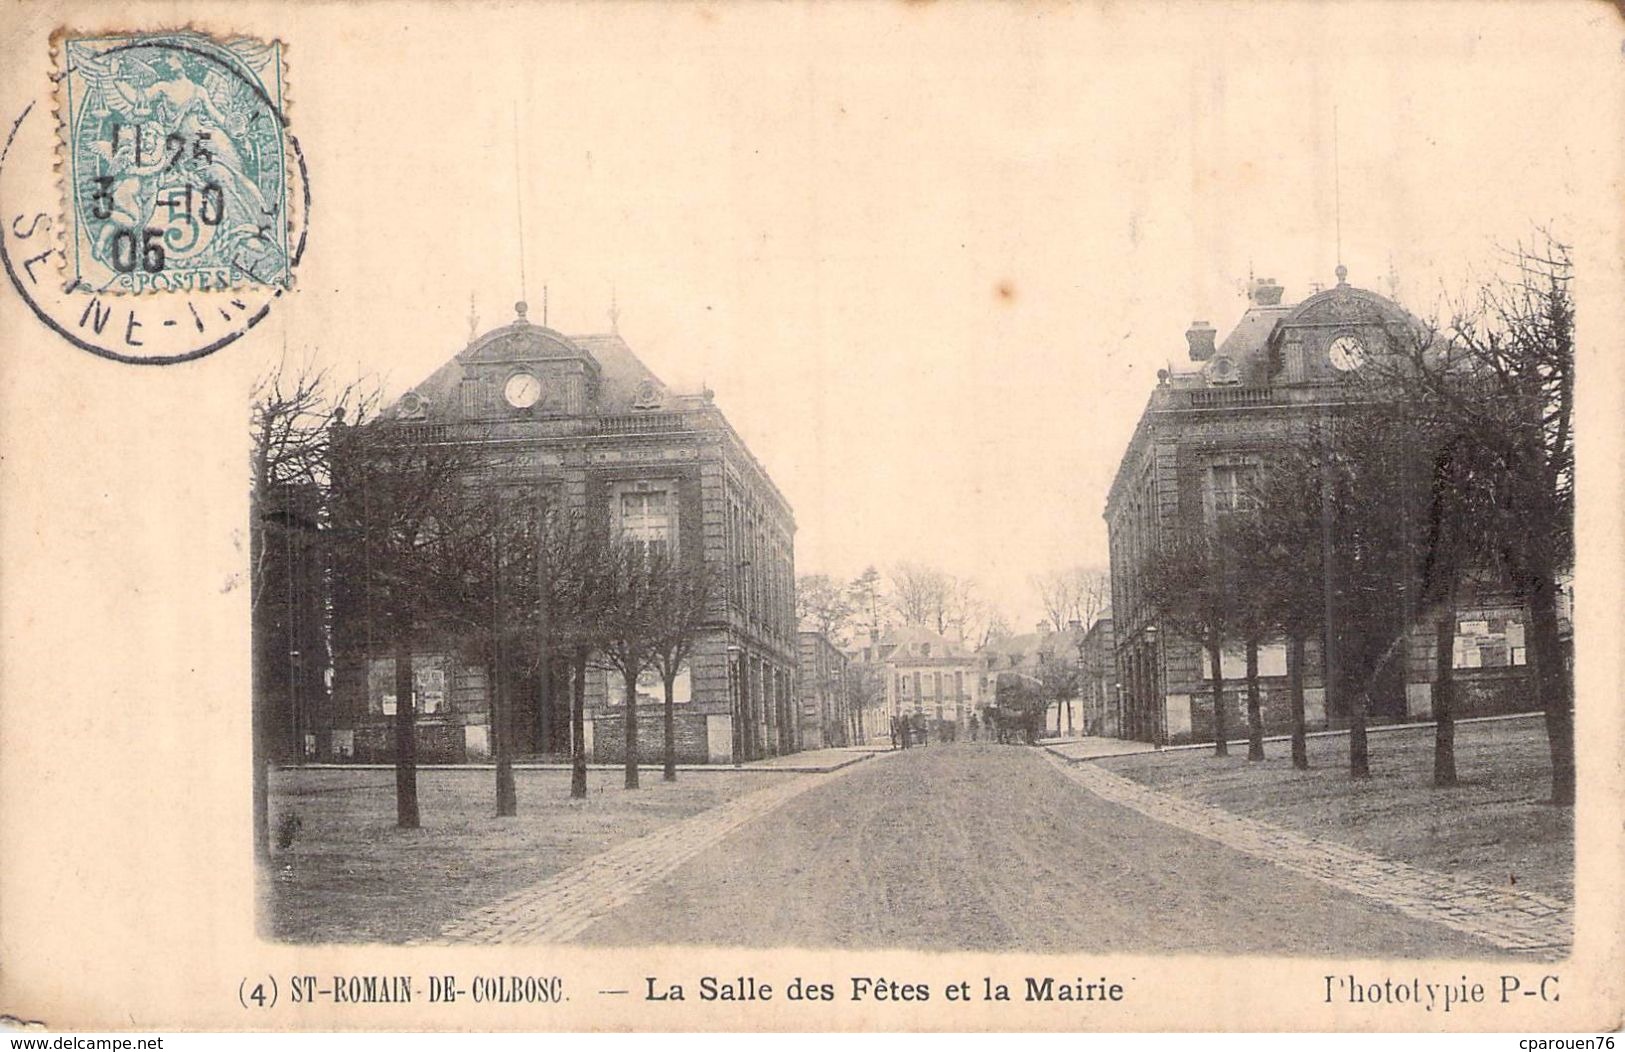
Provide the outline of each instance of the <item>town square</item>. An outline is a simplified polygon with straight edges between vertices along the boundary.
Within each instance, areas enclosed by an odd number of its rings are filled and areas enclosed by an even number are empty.
[[[1625,998],[1625,706],[1621,706],[1625,465],[1625,62],[1618,10],[1575,0],[1500,3],[773,0],[335,3],[11,0],[0,44],[0,612],[0,1011],[9,1030],[163,1031],[330,1032],[330,1040],[687,1034],[823,1043],[831,1035],[1054,1033],[1060,1041],[1211,1034],[1254,1051],[1297,1030],[1386,1043],[1390,1033],[1502,1033],[1502,1047],[1606,1049]]]
[[[1241,317],[1227,333],[1192,322],[1183,363],[1160,369],[1104,502],[1108,561],[1051,569],[1027,581],[1044,619],[1018,632],[975,580],[907,559],[838,579],[797,570],[795,512],[708,388],[669,388],[618,332],[570,336],[530,317],[527,303],[392,401],[308,365],[273,371],[256,399],[257,827],[269,935],[314,941],[676,943],[1059,951],[1562,956],[1572,939],[1571,505],[1572,273],[1564,245],[1549,234],[1510,256],[1511,272],[1444,323],[1424,323],[1387,296],[1348,283],[1347,268],[1294,304],[1273,279],[1249,277]]]

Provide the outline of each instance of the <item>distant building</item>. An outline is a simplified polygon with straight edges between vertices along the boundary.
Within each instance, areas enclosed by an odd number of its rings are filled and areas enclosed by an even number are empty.
[[[963,724],[975,714],[981,702],[978,665],[975,656],[962,643],[922,627],[906,626],[885,632],[873,649],[874,661],[883,671],[887,712],[891,716],[922,714],[929,719]]]
[[[515,321],[478,337],[384,412],[384,424],[411,427],[421,442],[474,443],[492,449],[506,488],[529,493],[545,505],[578,510],[619,537],[668,546],[683,560],[704,560],[719,583],[715,624],[698,644],[677,680],[677,745],[683,762],[728,762],[795,750],[801,742],[794,687],[798,657],[794,608],[794,517],[784,497],[714,402],[710,391],[675,392],[651,372],[616,333],[572,337],[530,322],[521,303]],[[376,614],[340,589],[335,599],[335,691],[328,751],[362,760],[392,756],[395,702],[392,649],[376,630]],[[483,758],[490,752],[490,670],[459,655],[443,626],[426,626],[413,646],[420,759],[452,761]],[[571,749],[569,662],[559,655],[544,669],[513,661],[506,696],[515,699],[520,753],[562,758]],[[624,749],[622,690],[596,667],[586,674],[585,746],[594,761],[616,762]],[[645,761],[661,756],[663,689],[657,677],[648,674],[640,684],[639,749]]]
[[[1080,661],[1079,695],[1083,716],[1083,732],[1089,736],[1121,737],[1122,715],[1122,697],[1118,678],[1112,615],[1109,609],[1096,619],[1084,635]]]
[[[1252,283],[1247,309],[1221,343],[1208,322],[1194,322],[1187,333],[1189,365],[1163,371],[1119,465],[1105,509],[1111,556],[1113,645],[1122,699],[1115,735],[1149,741],[1212,740],[1215,702],[1205,649],[1176,631],[1146,597],[1143,581],[1148,564],[1175,534],[1210,528],[1217,518],[1245,505],[1252,482],[1281,445],[1305,441],[1317,426],[1368,394],[1351,382],[1368,359],[1414,334],[1416,321],[1395,303],[1375,293],[1348,285],[1341,267],[1337,284],[1294,304],[1284,304],[1282,287],[1268,280]],[[1433,651],[1431,628],[1419,624],[1416,598],[1396,586],[1385,626],[1358,639],[1337,625],[1338,682],[1327,705],[1325,648],[1321,640],[1308,641],[1305,674],[1306,719],[1311,728],[1341,725],[1348,717],[1346,700],[1354,690],[1369,691],[1369,716],[1378,721],[1430,716]],[[1524,661],[1524,611],[1491,584],[1469,585],[1459,597],[1456,648],[1457,715],[1518,708]],[[1271,639],[1260,650],[1265,731],[1276,734],[1289,728],[1285,644]],[[1221,660],[1227,729],[1244,735],[1244,652],[1239,642],[1226,645]],[[1353,670],[1378,664],[1386,671],[1377,682],[1355,681]]]
[[[1040,695],[1050,695],[1045,712],[1045,733],[1054,736],[1084,733],[1083,713],[1078,692],[1080,646],[1086,635],[1077,621],[1059,632],[1048,621],[1039,621],[1033,633],[992,638],[977,653],[980,690],[990,704],[995,697],[999,676],[1016,677],[1026,682]]]
[[[845,654],[824,634],[811,631],[800,631],[798,635],[800,660],[798,680],[800,744],[804,748],[826,748],[851,744],[855,733],[850,710],[851,691],[849,662]]]

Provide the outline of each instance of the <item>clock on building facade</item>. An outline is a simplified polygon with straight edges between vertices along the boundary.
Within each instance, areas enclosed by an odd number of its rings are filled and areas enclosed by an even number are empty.
[[[1328,348],[1328,358],[1333,367],[1340,371],[1346,372],[1358,369],[1365,361],[1365,347],[1358,337],[1346,334],[1338,336],[1332,340]]]
[[[533,373],[520,371],[514,374],[507,380],[503,390],[505,400],[516,409],[529,409],[541,399],[542,387],[540,380]]]

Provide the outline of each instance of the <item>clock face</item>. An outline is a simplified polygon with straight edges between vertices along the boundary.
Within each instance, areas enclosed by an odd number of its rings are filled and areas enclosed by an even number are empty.
[[[541,383],[537,377],[527,372],[520,372],[509,378],[504,388],[504,396],[510,405],[519,409],[528,409],[539,401],[542,391]]]
[[[1333,340],[1328,349],[1328,356],[1332,366],[1341,371],[1349,371],[1357,368],[1363,363],[1365,356],[1364,346],[1358,338],[1350,335],[1342,335]]]

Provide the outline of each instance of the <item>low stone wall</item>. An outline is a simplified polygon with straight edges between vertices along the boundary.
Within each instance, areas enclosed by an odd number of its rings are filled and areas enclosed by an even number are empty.
[[[1260,685],[1260,710],[1266,735],[1289,734],[1292,728],[1290,692],[1284,684],[1273,680]],[[1190,710],[1189,729],[1170,734],[1169,744],[1213,741],[1215,724],[1211,690],[1191,695],[1188,702]],[[1245,684],[1233,684],[1227,681],[1224,692],[1226,735],[1230,740],[1247,737],[1249,729]],[[1305,726],[1310,731],[1327,729],[1323,690],[1317,687],[1305,689]]]
[[[1514,669],[1458,671],[1453,683],[1455,717],[1460,718],[1512,714],[1532,709],[1528,668],[1522,667]],[[1169,698],[1170,705],[1188,704],[1190,714],[1188,728],[1170,723],[1169,745],[1213,741],[1214,719],[1211,690],[1194,694],[1183,701]],[[1285,685],[1272,681],[1261,684],[1260,705],[1266,736],[1291,734],[1290,694]],[[1226,682],[1224,693],[1227,738],[1233,741],[1246,738],[1249,732],[1245,686]],[[1305,690],[1305,721],[1307,731],[1346,728],[1348,720],[1326,718],[1323,692],[1319,687]],[[1413,683],[1408,686],[1407,720],[1424,722],[1432,718],[1431,683]]]
[[[675,714],[674,727],[677,763],[706,764],[711,759],[706,717],[702,714],[679,711]],[[623,763],[625,758],[624,710],[598,716],[592,721],[591,746],[591,761],[597,763]],[[664,715],[662,706],[640,706],[637,714],[638,758],[640,763],[656,764],[664,761]]]
[[[423,763],[459,763],[487,757],[469,755],[466,728],[460,723],[420,723],[416,726],[416,761]],[[348,759],[362,763],[393,763],[395,759],[395,730],[392,723],[358,726],[354,732],[354,755]]]

